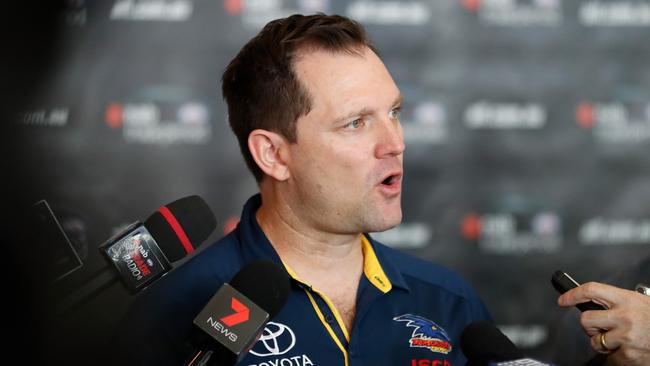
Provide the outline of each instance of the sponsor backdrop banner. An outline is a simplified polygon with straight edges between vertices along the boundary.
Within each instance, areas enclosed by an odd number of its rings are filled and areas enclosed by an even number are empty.
[[[475,286],[503,331],[530,355],[548,356],[555,325],[566,311],[559,309],[549,279],[555,269],[564,269],[582,282],[604,279],[650,255],[650,68],[646,67],[650,54],[650,1],[620,0],[411,0],[407,1],[245,0],[118,0],[97,2],[69,0],[60,14],[52,67],[14,120],[21,137],[21,166],[32,177],[28,200],[46,199],[85,265],[56,284],[64,294],[88,283],[105,264],[96,247],[126,225],[144,219],[162,205],[187,195],[200,194],[214,211],[220,226],[205,243],[206,247],[234,227],[244,201],[258,190],[240,155],[236,140],[230,130],[220,91],[220,77],[228,61],[269,20],[295,13],[336,13],[352,17],[365,25],[403,94],[403,124],[406,143],[402,225],[375,236],[387,244],[459,271]],[[117,284],[59,316],[61,349],[72,350],[100,346],[133,298]]]

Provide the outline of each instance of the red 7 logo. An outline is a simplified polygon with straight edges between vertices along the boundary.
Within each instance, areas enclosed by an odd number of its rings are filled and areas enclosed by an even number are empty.
[[[235,312],[235,313],[224,317],[219,320],[225,323],[229,327],[242,323],[248,320],[250,311],[248,307],[243,304],[233,297],[231,303],[231,307]]]

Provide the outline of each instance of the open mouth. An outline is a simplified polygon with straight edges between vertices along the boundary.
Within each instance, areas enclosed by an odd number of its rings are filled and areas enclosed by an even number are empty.
[[[381,183],[382,185],[387,186],[393,186],[399,183],[401,176],[401,174],[392,174],[394,175],[390,175],[384,179]]]

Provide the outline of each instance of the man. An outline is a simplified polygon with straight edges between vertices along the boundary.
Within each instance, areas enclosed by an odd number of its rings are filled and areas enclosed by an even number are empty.
[[[650,296],[636,291],[627,290],[624,288],[633,288],[642,282],[648,283],[650,279],[650,256],[638,263],[625,269],[608,280],[612,285],[594,282],[582,285],[567,292],[558,298],[558,305],[565,307],[572,307],[579,303],[590,301],[594,301],[605,306],[607,310],[586,311],[580,314],[579,323],[575,318],[575,312],[564,318],[560,324],[556,337],[558,343],[555,347],[553,360],[558,361],[562,365],[604,365],[621,366],[650,365]],[[594,351],[599,353],[594,357]]]
[[[283,310],[272,321],[267,334],[274,334],[273,345],[260,341],[242,361],[240,365],[463,365],[465,361],[458,344],[460,333],[472,321],[490,318],[484,306],[470,286],[457,275],[445,269],[387,248],[363,233],[382,231],[400,224],[404,142],[399,118],[401,94],[360,25],[344,17],[320,15],[296,15],[270,22],[257,36],[247,43],[229,65],[223,76],[223,94],[228,105],[229,118],[247,164],[257,179],[261,192],[246,203],[237,229],[161,281],[144,294],[126,324],[144,338],[130,335],[134,342],[121,342],[134,348],[140,364],[180,364],[191,350],[186,343],[193,319],[217,289],[249,261],[269,258],[285,268],[292,278],[292,292]]]

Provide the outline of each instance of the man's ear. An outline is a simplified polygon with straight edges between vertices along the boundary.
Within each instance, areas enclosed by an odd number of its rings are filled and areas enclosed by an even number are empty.
[[[283,181],[289,178],[290,174],[288,167],[288,159],[289,155],[288,146],[289,142],[284,137],[277,133],[261,129],[256,129],[249,134],[248,139],[248,146],[254,160],[263,172],[273,178],[279,181]]]

